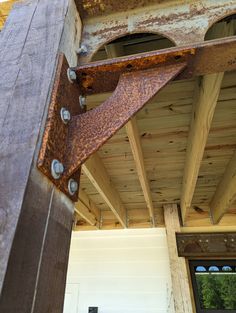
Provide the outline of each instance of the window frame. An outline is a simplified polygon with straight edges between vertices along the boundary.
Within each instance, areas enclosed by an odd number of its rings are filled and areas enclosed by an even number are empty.
[[[213,266],[225,266],[227,265],[236,267],[236,259],[204,259],[206,260],[200,259],[202,260],[196,259],[192,259],[194,260],[189,260],[190,277],[191,279],[193,293],[196,310],[196,313],[234,313],[235,309],[206,309],[202,309],[200,303],[200,298],[198,292],[197,284],[196,279],[195,270],[194,268],[198,266],[202,266],[206,267]]]

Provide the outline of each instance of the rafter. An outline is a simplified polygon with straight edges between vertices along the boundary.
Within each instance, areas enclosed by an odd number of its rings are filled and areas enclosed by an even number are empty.
[[[86,220],[90,225],[95,226],[98,230],[99,226],[100,214],[100,210],[98,209],[94,203],[82,189],[80,189],[79,195],[79,199],[75,204],[75,212],[80,216]]]
[[[212,222],[215,224],[218,223],[224,214],[230,207],[233,203],[236,198],[236,151],[235,153],[228,165],[226,169],[222,179],[219,184],[211,201],[210,205]]]
[[[212,120],[218,99],[224,74],[225,73],[218,73],[206,75],[200,79],[199,87],[194,101],[192,119],[190,127],[190,131],[188,139],[187,150],[182,186],[181,201],[181,209],[183,222],[185,222],[189,209],[190,209],[197,181],[198,175],[206,144]],[[215,33],[210,34],[213,38],[218,37],[225,37],[234,34],[234,25],[231,23],[225,23],[217,28]]]
[[[80,200],[77,200],[79,201],[75,203],[75,212],[89,223],[90,225],[95,226],[97,225],[97,220],[94,214],[90,212],[88,207]]]
[[[80,187],[79,194],[79,198],[89,209],[96,217],[97,220],[101,219],[100,218],[101,212],[100,210],[96,205],[89,197],[85,191],[81,188]]]
[[[82,170],[89,179],[99,193],[110,208],[121,224],[126,229],[126,210],[122,202],[118,193],[115,188],[112,184],[109,176],[103,163],[98,154],[94,154],[88,159],[82,167]]]
[[[151,193],[149,184],[145,168],[142,148],[137,125],[136,119],[134,116],[126,125],[126,130],[129,140],[134,159],[138,176],[143,193],[144,197],[150,216],[151,221],[153,226],[155,226],[154,210]],[[105,48],[108,58],[112,58],[122,56],[124,53],[124,47],[120,44],[108,44]]]
[[[126,130],[129,140],[134,159],[139,179],[144,196],[153,226],[155,225],[154,214],[154,210],[151,193],[149,184],[145,168],[144,161],[143,153],[138,129],[136,119],[134,116],[126,125]]]

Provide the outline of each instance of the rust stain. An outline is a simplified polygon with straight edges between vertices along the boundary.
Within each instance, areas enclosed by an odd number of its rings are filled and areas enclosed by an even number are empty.
[[[177,65],[186,61],[191,55],[195,54],[195,49],[190,48],[184,49],[180,49],[174,48],[172,49],[167,49],[159,51],[144,53],[138,55],[125,57],[116,59],[112,59],[95,62],[80,66],[75,69],[77,73],[78,82],[80,86],[81,92],[87,94],[93,94],[111,91],[115,89],[118,83],[120,76],[124,73],[128,72],[132,72],[154,68],[158,68],[165,64],[166,66],[175,64]]]
[[[176,64],[187,61],[188,65],[186,69],[177,79],[190,78],[195,76],[225,71],[231,71],[236,69],[236,39],[233,37],[229,38],[213,40],[208,42],[199,43],[183,47],[178,47],[165,49],[152,52],[144,53],[137,55],[102,61],[94,62],[74,68],[77,73],[78,81],[82,93],[87,94],[94,94],[104,92],[108,92],[114,90],[118,82],[120,75],[126,72],[144,70],[152,68],[156,68],[163,65]]]
[[[128,10],[132,10],[138,7],[143,7],[146,5],[162,3],[166,0],[118,0],[120,1],[114,0],[77,0],[75,1],[80,13],[83,18],[94,16],[98,16],[104,14],[108,14],[114,12],[119,12]]]
[[[175,78],[185,67],[187,63],[178,63],[180,64],[165,65],[158,68],[122,74],[117,87],[111,97],[98,107],[81,115],[74,117],[70,126],[70,139],[68,149],[69,153],[67,157],[68,170],[66,174],[69,177],[90,155],[96,151],[111,137],[135,114],[162,88],[171,80]]]

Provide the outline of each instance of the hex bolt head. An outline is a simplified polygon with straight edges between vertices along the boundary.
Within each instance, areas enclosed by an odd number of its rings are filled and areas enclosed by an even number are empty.
[[[77,53],[83,55],[87,54],[88,50],[86,46],[85,45],[81,45],[79,49],[78,48]]]
[[[79,101],[81,109],[84,109],[86,105],[86,97],[81,95],[79,97]]]
[[[67,70],[67,76],[70,83],[74,83],[74,82],[77,78],[77,77],[76,73],[73,69],[69,68]]]
[[[70,195],[73,195],[77,192],[78,188],[78,184],[74,179],[70,179],[68,182],[68,190]]]
[[[51,174],[54,179],[59,179],[63,173],[64,171],[64,167],[62,163],[56,159],[54,159],[51,164]]]
[[[63,107],[62,109],[61,107],[60,113],[61,119],[65,125],[66,124],[71,120],[71,115],[69,111],[68,109],[67,111],[67,109]]]

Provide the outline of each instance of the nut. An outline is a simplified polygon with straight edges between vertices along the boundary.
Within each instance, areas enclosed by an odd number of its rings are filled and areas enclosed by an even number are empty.
[[[68,110],[63,107],[60,112],[61,118],[64,124],[67,124],[71,119],[71,115],[69,111],[70,110]]]
[[[74,179],[70,179],[68,183],[68,190],[70,195],[73,195],[77,192],[78,188],[78,184]]]
[[[68,68],[67,71],[67,76],[70,83],[73,83],[77,78],[76,72],[70,68]]]
[[[59,179],[63,173],[64,171],[64,167],[62,163],[56,159],[54,159],[51,164],[51,173],[53,178],[55,179]]]
[[[86,105],[86,97],[81,95],[79,97],[79,101],[81,109],[84,109]]]
[[[86,46],[85,45],[81,45],[77,52],[77,53],[82,55],[87,54],[88,50]]]

